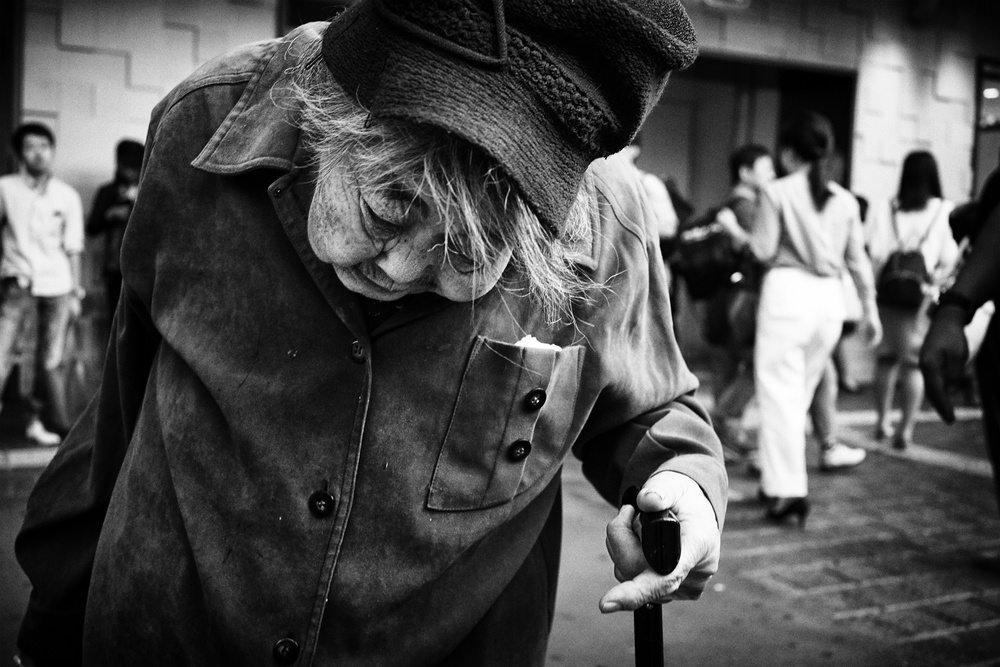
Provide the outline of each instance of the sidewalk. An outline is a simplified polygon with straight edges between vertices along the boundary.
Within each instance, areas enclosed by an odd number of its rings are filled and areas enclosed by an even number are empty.
[[[764,507],[755,501],[730,503],[723,538],[722,564],[701,601],[673,603],[664,609],[667,665],[804,666],[1000,665],[1000,576],[977,570],[969,559],[974,552],[1000,553],[1000,522],[976,409],[962,409],[958,423],[950,428],[924,413],[915,433],[916,445],[902,455],[872,441],[875,420],[869,393],[841,399],[840,434],[844,440],[869,449],[868,460],[852,471],[824,474],[818,470],[818,450],[810,443],[810,494],[814,507],[804,531],[763,522]],[[566,511],[563,562],[556,621],[549,653],[549,665],[631,665],[631,619],[625,615],[601,618],[596,609],[597,600],[614,582],[603,546],[603,526],[613,513],[591,491],[573,463],[565,471]],[[730,470],[733,494],[754,498],[758,479],[739,464]]]
[[[765,666],[842,665],[846,667],[919,665],[1000,666],[1000,576],[979,571],[969,563],[973,551],[1000,552],[1000,523],[976,410],[962,409],[960,423],[948,428],[926,413],[917,428],[915,447],[901,455],[871,440],[875,414],[868,412],[871,396],[843,396],[839,423],[843,439],[869,449],[868,461],[852,471],[825,475],[817,468],[818,452],[810,444],[810,493],[814,506],[805,530],[773,526],[762,521],[763,507],[754,501],[731,503],[723,536],[722,564],[701,601],[672,603],[664,608],[667,665]],[[633,664],[631,614],[600,615],[596,602],[615,583],[604,543],[604,529],[614,514],[583,478],[578,463],[570,460],[564,474],[564,515],[563,561],[548,665],[617,667]],[[19,446],[0,458],[0,665],[8,663],[29,587],[13,558],[13,539],[23,517],[24,501],[41,468],[29,466],[51,456],[51,451]],[[741,465],[730,469],[732,491],[752,499],[758,481]]]

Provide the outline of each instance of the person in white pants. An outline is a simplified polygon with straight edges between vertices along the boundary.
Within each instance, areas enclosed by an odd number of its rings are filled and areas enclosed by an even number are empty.
[[[882,336],[875,300],[873,271],[865,250],[858,203],[854,196],[830,179],[834,138],[830,121],[816,112],[806,112],[790,124],[781,134],[779,158],[788,175],[769,184],[763,191],[750,235],[750,246],[756,256],[768,266],[761,291],[754,356],[755,382],[760,408],[760,434],[761,492],[768,502],[767,518],[779,522],[792,517],[803,527],[809,511],[805,432],[807,411],[821,375],[841,333],[845,310],[840,274],[847,269],[855,284],[864,309],[860,329],[873,346]],[[861,463],[865,451],[834,442],[821,449],[821,468],[843,468]]]

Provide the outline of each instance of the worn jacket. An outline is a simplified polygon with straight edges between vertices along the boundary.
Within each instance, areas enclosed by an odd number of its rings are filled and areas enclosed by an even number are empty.
[[[154,111],[139,193],[122,249],[123,290],[101,391],[36,485],[15,549],[34,587],[18,645],[45,664],[141,665],[347,665],[528,664],[544,653],[546,601],[554,590],[553,568],[526,567],[558,556],[558,473],[570,451],[582,459],[586,473],[610,502],[660,468],[678,471],[698,481],[723,522],[726,481],[719,444],[701,407],[690,397],[697,384],[677,349],[653,219],[631,171],[611,159],[596,163],[585,178],[593,202],[590,232],[576,250],[580,269],[594,284],[592,300],[577,307],[574,322],[552,324],[510,283],[467,305],[431,298],[399,310],[369,331],[356,298],[311,251],[305,223],[315,176],[299,131],[287,70],[297,63],[298,46],[319,38],[319,25],[281,39],[245,47],[203,68],[173,91]],[[519,657],[503,656],[521,642],[529,645]],[[523,344],[528,334],[544,345]]]

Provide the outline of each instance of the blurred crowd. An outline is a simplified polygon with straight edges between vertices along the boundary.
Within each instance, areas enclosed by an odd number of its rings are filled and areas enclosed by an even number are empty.
[[[116,146],[116,168],[113,180],[99,187],[85,221],[82,200],[75,189],[52,173],[57,140],[50,126],[36,122],[20,124],[11,137],[11,148],[18,161],[17,172],[0,177],[0,236],[3,250],[0,259],[0,388],[7,387],[3,397],[12,400],[22,413],[15,421],[29,441],[41,446],[57,446],[68,432],[79,410],[69,401],[75,370],[70,362],[74,347],[81,344],[78,325],[86,295],[81,267],[86,235],[103,239],[101,257],[108,322],[112,318],[121,291],[122,277],[119,263],[121,242],[137,193],[144,144],[125,138]],[[30,381],[8,382],[15,366]],[[20,368],[28,361],[31,368]]]
[[[768,520],[803,525],[810,510],[805,439],[810,431],[819,446],[819,470],[840,470],[863,464],[867,450],[842,443],[836,435],[838,393],[858,393],[862,380],[844,343],[852,335],[870,346],[875,362],[872,397],[876,420],[872,438],[902,452],[913,444],[915,425],[925,398],[925,382],[932,382],[928,398],[946,420],[953,420],[948,397],[956,391],[983,403],[987,445],[996,466],[990,391],[973,370],[994,312],[995,286],[969,294],[953,286],[975,248],[988,253],[991,245],[980,233],[996,210],[998,179],[995,174],[975,199],[957,205],[943,196],[937,162],[931,153],[920,149],[905,156],[894,197],[875,202],[842,186],[843,163],[830,122],[820,113],[806,111],[782,130],[776,155],[760,144],[743,145],[731,154],[728,165],[732,188],[727,198],[708,210],[696,212],[666,176],[658,188],[671,193],[665,206],[674,233],[661,234],[662,252],[674,276],[675,313],[680,289],[699,308],[701,337],[712,349],[713,423],[725,446],[727,462],[761,475],[758,495]],[[935,317],[947,319],[951,305],[960,307],[961,337],[945,371],[928,350],[921,369],[921,352]],[[747,420],[748,408],[756,403],[756,420]]]

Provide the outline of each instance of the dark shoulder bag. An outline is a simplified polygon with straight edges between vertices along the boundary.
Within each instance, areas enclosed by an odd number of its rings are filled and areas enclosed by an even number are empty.
[[[936,213],[914,249],[904,250],[896,216],[897,210],[894,204],[892,210],[892,222],[899,248],[890,254],[880,273],[876,284],[877,302],[881,305],[908,310],[917,311],[923,302],[926,288],[932,281],[921,249],[938,219]]]

